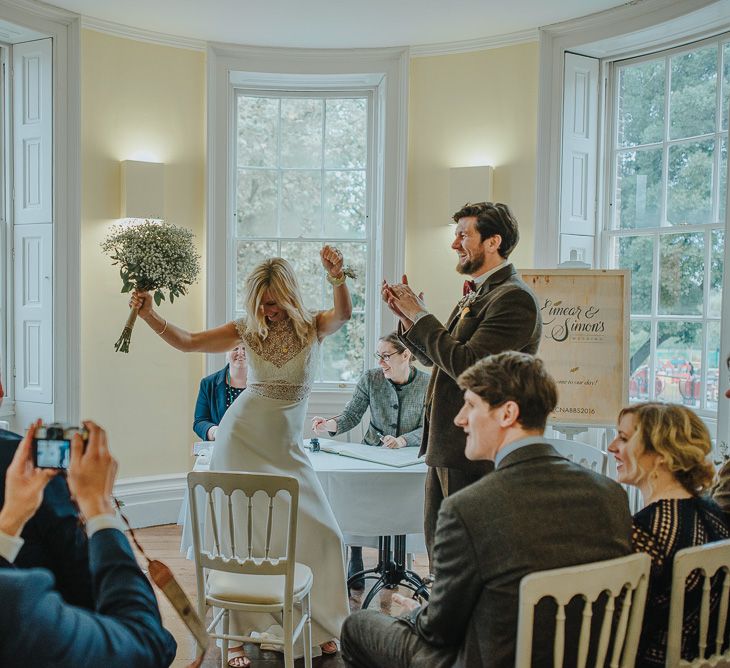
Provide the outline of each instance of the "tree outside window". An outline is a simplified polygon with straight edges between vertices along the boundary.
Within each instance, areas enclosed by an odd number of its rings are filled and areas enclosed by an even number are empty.
[[[322,348],[318,381],[354,382],[364,370],[367,267],[371,247],[368,208],[368,137],[370,98],[363,95],[305,95],[257,93],[239,90],[235,102],[236,178],[235,223],[233,233],[235,248],[235,275],[234,316],[244,315],[244,279],[256,264],[267,257],[280,256],[291,262],[299,278],[306,306],[314,311],[332,307],[331,286],[326,282],[319,258],[319,249],[326,243],[334,244],[342,250],[347,262],[358,273],[358,279],[349,283],[354,306],[352,319],[336,334],[325,339]]]
[[[724,258],[728,133],[728,108],[730,104],[730,40],[727,35],[696,46],[674,50],[662,56],[625,61],[616,67],[617,98],[614,113],[611,167],[613,177],[612,218],[608,232],[611,267],[631,269],[632,276],[630,348],[630,397],[632,401],[655,399],[683,403],[707,414],[717,411],[720,338],[720,312]]]

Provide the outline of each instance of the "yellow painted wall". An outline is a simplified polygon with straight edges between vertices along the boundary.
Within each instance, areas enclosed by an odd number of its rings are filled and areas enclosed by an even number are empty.
[[[109,227],[120,215],[120,161],[127,159],[155,160],[164,163],[164,194],[165,216],[170,222],[193,229],[202,256],[204,244],[205,124],[205,54],[118,38],[83,29],[81,59],[82,109],[81,334],[81,414],[107,427],[113,451],[120,461],[120,477],[189,471],[193,408],[203,367],[202,355],[184,355],[164,345],[141,320],[134,329],[130,354],[115,353],[113,346],[128,315],[127,296],[120,294],[120,276],[98,247]],[[204,323],[204,279],[174,306],[165,302],[160,309],[162,315],[185,327],[199,329]]]
[[[98,246],[119,213],[120,184],[119,161],[127,159],[154,159],[165,163],[165,218],[194,230],[203,255],[205,164],[205,57],[203,53],[143,43],[86,30],[82,31],[82,263],[81,272],[82,342],[81,398],[82,414],[106,425],[121,466],[120,477],[189,471],[192,413],[204,362],[201,355],[184,355],[165,346],[141,321],[135,329],[129,356],[112,350],[127,315],[127,296],[119,294],[121,283],[117,273]],[[461,290],[455,255],[449,248],[448,167],[484,164],[495,166],[493,199],[510,203],[520,222],[522,238],[513,258],[517,267],[532,267],[537,105],[538,51],[536,43],[465,54],[418,58],[411,60],[406,268],[413,286],[425,292],[430,309],[444,318]],[[204,326],[204,279],[179,303],[161,306],[162,315],[189,329]]]
[[[429,309],[440,317],[446,317],[460,294],[463,280],[456,272],[456,253],[449,248],[454,233],[447,225],[453,213],[448,207],[448,168],[491,164],[495,168],[492,200],[509,203],[520,224],[521,241],[510,258],[518,268],[533,266],[534,199],[537,139],[538,44],[530,43],[471,53],[412,58],[410,72],[408,198],[406,240],[406,269],[413,288],[424,291]]]

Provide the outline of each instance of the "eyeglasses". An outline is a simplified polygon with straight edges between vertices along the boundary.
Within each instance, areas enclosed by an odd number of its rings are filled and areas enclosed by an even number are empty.
[[[402,352],[387,353],[382,355],[378,353],[377,352],[373,354],[376,359],[387,363],[389,362],[390,358],[396,355],[402,354],[405,351],[400,351]]]

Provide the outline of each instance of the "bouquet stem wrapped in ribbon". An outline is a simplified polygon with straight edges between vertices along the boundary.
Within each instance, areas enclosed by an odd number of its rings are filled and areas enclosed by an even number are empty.
[[[164,222],[160,223],[146,220],[138,224],[126,224],[114,226],[102,244],[102,249],[112,260],[112,264],[120,266],[120,274],[123,283],[121,292],[126,293],[133,290],[152,292],[156,305],[164,301],[166,291],[172,304],[176,297],[186,294],[188,286],[195,282],[200,270],[200,258],[194,246],[194,234],[189,230]],[[132,307],[120,337],[115,344],[115,351],[128,353],[133,329],[138,312]]]

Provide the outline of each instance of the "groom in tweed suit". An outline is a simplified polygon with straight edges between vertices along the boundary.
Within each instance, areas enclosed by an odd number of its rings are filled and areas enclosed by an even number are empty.
[[[395,618],[370,610],[355,612],[344,623],[341,642],[345,665],[360,668],[478,668],[510,668],[514,666],[520,580],[529,573],[621,557],[630,553],[631,517],[625,492],[618,483],[567,460],[543,439],[543,429],[557,401],[557,387],[540,360],[524,353],[508,352],[483,359],[460,376],[459,383],[464,392],[464,403],[455,422],[466,434],[466,458],[494,462],[496,471],[445,499],[441,507],[432,556],[434,583],[429,602],[421,607],[413,600],[395,594],[392,600],[407,609],[403,617]],[[535,666],[552,665],[552,627],[542,615],[549,612],[538,605],[533,662]],[[568,638],[574,635],[576,617],[568,610]],[[566,656],[566,665],[575,665],[575,657]]]
[[[391,310],[399,319],[398,336],[422,364],[433,368],[425,401],[424,431],[421,450],[429,467],[425,492],[424,527],[427,551],[431,554],[439,508],[443,499],[472,483],[493,469],[492,462],[468,460],[464,455],[465,435],[453,422],[462,404],[462,394],[456,380],[467,368],[486,356],[510,350],[536,354],[542,331],[542,323],[537,299],[507,259],[519,241],[518,223],[506,204],[483,202],[466,205],[452,217],[456,223],[455,237],[451,247],[458,255],[457,272],[473,278],[464,284],[464,294],[444,325],[426,310],[424,303],[407,284],[383,284],[382,295]]]

